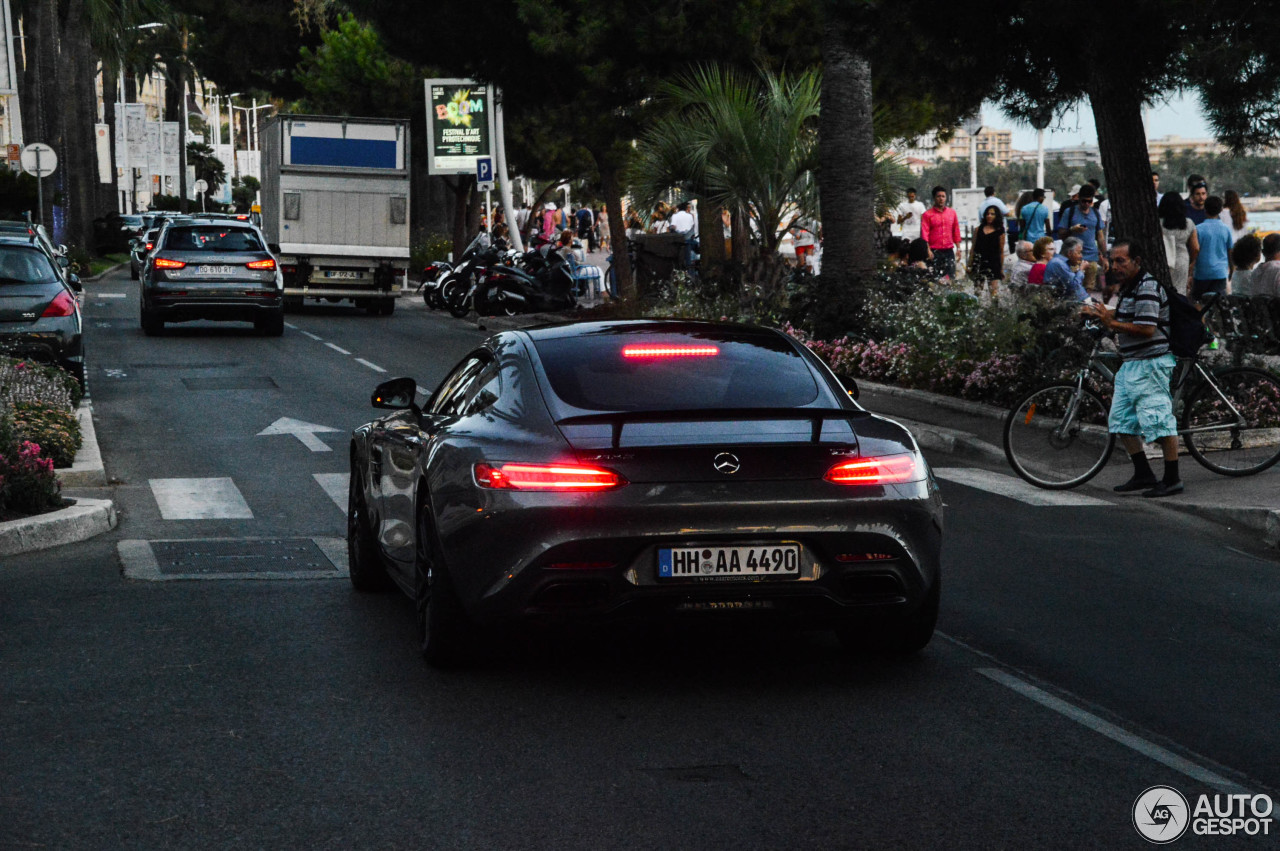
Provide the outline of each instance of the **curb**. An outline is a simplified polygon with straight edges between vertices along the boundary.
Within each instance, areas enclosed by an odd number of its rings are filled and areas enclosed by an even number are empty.
[[[73,506],[44,514],[0,523],[0,557],[44,549],[85,540],[114,528],[118,522],[118,516],[113,502],[108,499],[77,498]]]
[[[93,422],[91,401],[87,397],[82,400],[77,412],[82,436],[82,446],[77,452],[70,468],[54,469],[64,487],[99,487],[107,485],[105,472]]]
[[[1006,456],[1002,449],[979,439],[970,433],[896,416],[876,414],[887,419],[894,420],[908,429],[922,448],[997,463],[1006,463]]]
[[[80,279],[81,283],[92,283],[97,282],[109,274],[128,265],[127,263],[118,263],[106,269],[95,276],[89,277],[83,277]]]
[[[959,399],[927,391],[880,384],[857,379],[858,387],[867,389],[872,392],[912,399],[929,403],[934,406],[962,413],[1003,421],[1008,409],[982,403]]]
[[[1163,505],[1169,508],[1218,523],[1229,528],[1237,527],[1261,533],[1263,543],[1272,549],[1280,548],[1280,510],[1257,507],[1234,507],[1197,503],[1182,503],[1167,501]]]

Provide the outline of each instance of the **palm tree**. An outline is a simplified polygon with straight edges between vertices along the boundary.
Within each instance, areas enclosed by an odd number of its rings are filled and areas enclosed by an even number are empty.
[[[776,249],[787,226],[797,218],[813,215],[812,194],[805,191],[806,179],[816,166],[817,124],[821,78],[815,69],[792,76],[762,69],[756,78],[732,68],[702,65],[660,86],[660,93],[672,111],[652,124],[638,142],[631,174],[633,194],[641,205],[650,206],[674,188],[700,199],[709,212],[727,208],[736,215],[750,215],[758,226],[765,265],[776,263]]]

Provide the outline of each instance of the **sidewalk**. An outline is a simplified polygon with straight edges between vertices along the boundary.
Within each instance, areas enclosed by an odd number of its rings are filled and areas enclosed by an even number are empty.
[[[1014,475],[1002,450],[1004,409],[919,391],[860,382],[860,404],[874,412],[899,420],[910,428],[923,448],[953,454]],[[1280,547],[1280,464],[1252,477],[1222,477],[1207,470],[1183,451],[1178,470],[1187,487],[1183,494],[1150,501],[1226,525],[1255,531],[1261,541],[1272,547]],[[1132,470],[1118,444],[1109,464],[1095,479],[1080,487],[1081,492],[1112,495],[1111,487],[1125,480]]]

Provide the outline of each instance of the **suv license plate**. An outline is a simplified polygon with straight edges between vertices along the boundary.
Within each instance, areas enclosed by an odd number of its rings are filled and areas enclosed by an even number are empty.
[[[658,579],[715,580],[740,579],[772,579],[798,577],[800,570],[800,545],[793,542],[773,545],[663,548],[658,550]]]
[[[325,270],[324,277],[332,279],[358,279],[362,276],[360,272],[352,270]]]
[[[236,274],[236,267],[228,265],[201,265],[197,267],[197,274],[204,276],[215,276],[224,277]]]

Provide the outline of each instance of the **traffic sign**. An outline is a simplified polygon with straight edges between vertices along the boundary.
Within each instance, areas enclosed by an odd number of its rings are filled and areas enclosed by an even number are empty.
[[[494,176],[493,159],[490,157],[479,157],[476,161],[476,176],[478,188],[483,191],[492,191],[494,184]]]
[[[19,162],[20,164],[22,146],[18,144],[7,144],[7,159],[11,162]]]
[[[202,193],[207,191],[209,187],[207,182],[203,179],[199,179],[195,181],[193,188],[198,193]]]
[[[58,159],[53,149],[49,145],[41,143],[33,143],[25,146],[21,153],[22,168],[25,172],[39,178],[46,177],[54,173],[58,163]]]

